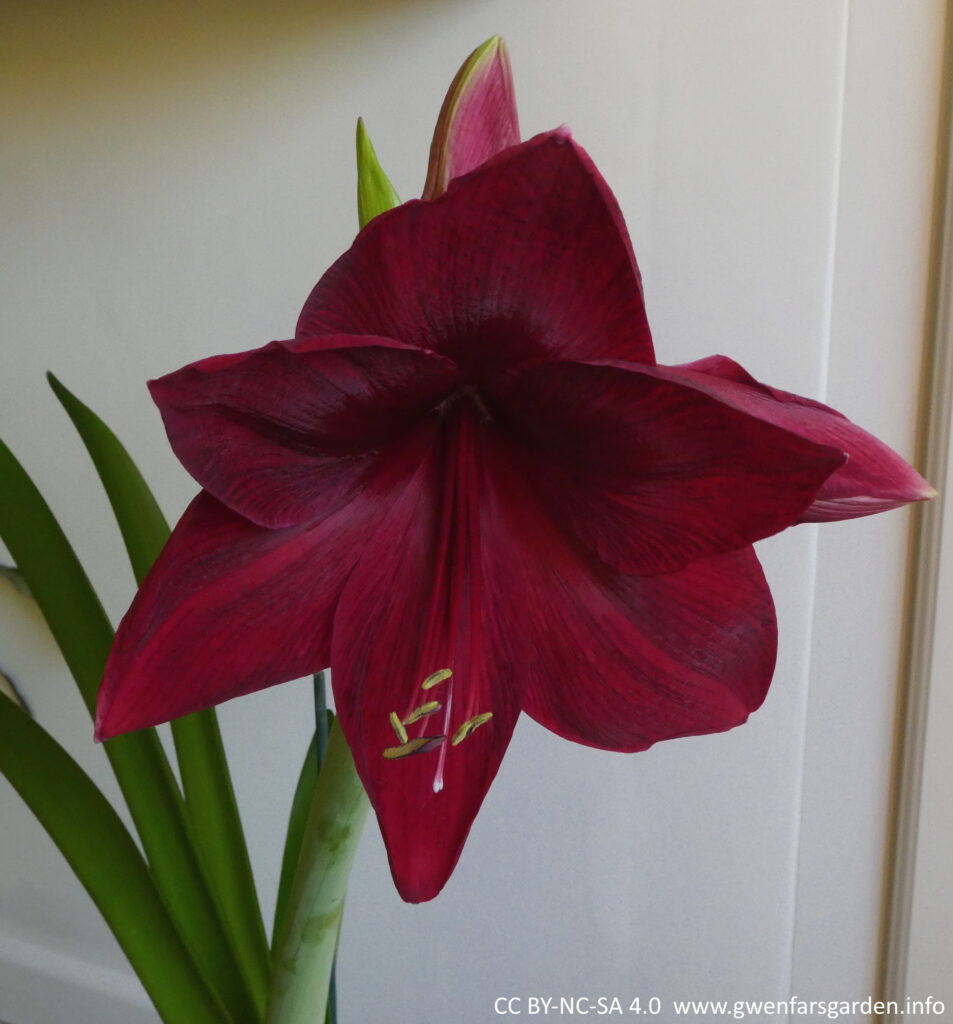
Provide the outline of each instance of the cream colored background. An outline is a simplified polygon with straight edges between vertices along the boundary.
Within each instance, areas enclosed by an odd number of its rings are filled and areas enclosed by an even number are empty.
[[[913,442],[938,97],[943,5],[939,0],[535,0],[120,4],[0,4],[2,224],[0,429],[54,505],[115,618],[131,598],[132,582],[87,459],[42,377],[50,367],[127,441],[172,517],[182,510],[195,488],[169,452],[142,382],[193,359],[289,336],[307,290],[355,233],[352,134],[361,113],[401,195],[420,192],[432,124],[450,77],[468,50],[496,31],[509,39],[525,135],[567,122],[616,190],[640,257],[660,360],[674,362],[723,351],[776,385],[826,399],[908,454]],[[484,1024],[498,995],[661,997],[666,1022],[671,998],[861,999],[873,989],[907,514],[896,513],[867,521],[794,531],[760,545],[782,623],[780,664],[768,702],[746,727],[722,736],[676,741],[634,758],[573,747],[524,722],[449,886],[434,904],[408,908],[393,894],[376,826],[369,826],[351,888],[340,971],[342,1021]],[[136,1024],[153,1020],[110,935],[46,838],[5,783],[0,784],[0,1016],[20,1024]],[[287,801],[309,733],[308,687],[292,683],[222,708],[264,904],[271,913]],[[29,603],[0,581],[0,663],[26,691],[36,714],[113,796],[117,793],[51,640]]]

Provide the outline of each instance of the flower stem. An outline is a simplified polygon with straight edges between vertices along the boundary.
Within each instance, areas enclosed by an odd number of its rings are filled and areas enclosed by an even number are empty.
[[[327,684],[328,670],[323,670],[313,676],[316,731],[315,732],[315,747],[317,770],[320,771],[327,750],[329,731],[329,722],[327,708]],[[331,972],[329,981],[325,1024],[337,1024],[336,993],[336,953],[331,965]]]
[[[319,772],[324,759],[328,743],[329,729],[328,722],[326,689],[328,671],[324,670],[314,675],[313,680],[316,730],[315,739],[317,766]]]
[[[313,797],[288,912],[279,941],[269,1002],[267,1024],[312,1024],[325,1018],[331,977],[348,878],[369,806],[339,724],[335,719]]]

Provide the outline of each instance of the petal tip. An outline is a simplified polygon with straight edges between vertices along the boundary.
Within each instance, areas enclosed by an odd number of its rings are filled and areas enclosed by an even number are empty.
[[[470,55],[464,63],[464,67],[472,69],[478,69],[499,54],[501,59],[507,61],[509,60],[508,48],[502,35],[496,34],[486,40],[472,51]]]
[[[391,872],[394,883],[399,895],[404,902],[412,904],[426,903],[437,897],[445,887],[456,865],[460,851],[448,866],[444,863],[431,863],[400,867],[391,858]]]

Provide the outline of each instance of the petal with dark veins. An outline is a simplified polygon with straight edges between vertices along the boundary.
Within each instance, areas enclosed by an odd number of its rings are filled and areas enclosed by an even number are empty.
[[[317,525],[271,530],[249,523],[204,491],[190,504],[142,585],[119,628],[100,689],[97,719],[97,738],[102,739],[167,721],[253,691],[324,669],[331,663],[331,620],[345,582],[381,519],[381,511],[407,487],[430,442],[423,431],[378,460],[362,492]]]
[[[446,396],[459,375],[451,362],[440,356],[384,338],[351,336],[276,342],[255,351],[204,359],[150,383],[151,394],[160,408],[172,448],[192,476],[221,502],[258,525],[274,528],[316,523],[339,510],[361,492],[374,470],[374,454],[394,443],[424,417]]]
[[[761,383],[730,358],[716,355],[698,361],[667,369],[695,387],[750,415],[784,428],[804,438],[839,449],[847,455],[845,463],[827,479],[800,519],[804,522],[821,522],[843,520],[887,511],[913,501],[930,500],[937,492],[902,457],[881,441],[829,406]]]
[[[619,207],[589,156],[563,131],[555,131],[510,148],[476,170],[453,181],[444,196],[430,202],[413,201],[377,216],[315,286],[298,320],[297,337],[337,334],[380,335],[442,353],[454,360],[472,383],[488,373],[532,357],[611,358],[655,362],[638,270]]]
[[[533,482],[541,502],[575,537],[603,561],[626,573],[653,574],[675,572],[697,559],[742,548],[796,523],[829,475],[844,462],[844,453],[755,418],[689,385],[663,368],[624,363],[600,364],[563,361],[528,365],[503,374],[488,392],[490,408],[514,439],[525,477]]]

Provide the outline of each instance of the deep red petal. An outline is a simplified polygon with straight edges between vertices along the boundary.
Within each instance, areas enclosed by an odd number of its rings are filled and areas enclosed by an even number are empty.
[[[330,664],[332,615],[345,580],[360,555],[365,540],[395,492],[405,485],[422,453],[416,440],[379,464],[362,495],[315,526],[271,530],[249,523],[203,491],[187,509],[120,625],[99,694],[97,737],[102,739],[166,721],[241,695],[325,668]]]
[[[431,199],[442,194],[451,180],[471,171],[504,149],[519,143],[520,136],[512,73],[507,49],[502,39],[495,37],[475,50],[463,64],[450,86],[439,115],[431,146],[427,178],[422,198]]]
[[[459,410],[449,418],[442,437],[412,483],[369,536],[342,595],[333,626],[332,673],[337,709],[358,769],[380,822],[396,885],[404,900],[418,902],[434,898],[449,877],[477,812],[507,746],[520,708],[521,662],[515,649],[523,637],[516,623],[506,621],[499,611],[505,596],[490,564],[494,541],[490,527],[481,518],[486,503],[480,498],[487,485],[480,425],[468,410]],[[428,751],[397,759],[386,759],[383,751],[402,744],[389,719],[392,712],[402,720],[433,699],[441,709],[406,727],[411,740],[428,736],[446,738]],[[464,722],[489,711],[493,717],[455,747],[449,742]],[[421,689],[425,678],[446,668],[454,674],[429,690]]]
[[[552,564],[542,567],[541,580],[549,579],[550,592],[545,604],[549,643],[542,645],[537,670],[530,677],[523,709],[542,724],[567,739],[613,750],[636,751],[665,739],[723,731],[739,725],[763,702],[775,668],[776,625],[770,592],[752,547],[731,553],[700,560],[677,573],[647,577],[626,576],[606,569],[597,572],[579,559],[562,561],[563,584],[554,585]],[[586,679],[584,694],[580,695],[580,679]]]
[[[661,368],[627,364],[600,365],[556,362],[524,367],[504,375],[490,393],[491,408],[521,444],[523,471],[554,516],[603,561],[623,571],[646,574],[674,572],[697,559],[743,547],[796,523],[826,478],[843,462],[843,454],[752,417],[668,375]]]
[[[701,560],[676,573],[641,578],[615,572],[580,549],[551,522],[515,470],[493,492],[506,528],[498,529],[494,556],[507,573],[506,595],[510,610],[534,652],[520,667],[525,680],[524,709],[543,725],[570,740],[613,750],[637,751],[665,739],[726,730],[740,724],[762,703],[774,671],[777,634],[772,597],[752,547]]]
[[[556,131],[511,148],[477,170],[454,181],[444,196],[431,202],[411,201],[374,219],[320,281],[305,304],[298,325],[298,337],[345,333],[382,335],[450,355],[471,379],[529,357],[614,358],[654,362],[637,268],[619,208],[589,157],[564,133]]]
[[[202,360],[149,384],[161,412],[172,447],[187,469],[204,488],[229,507],[258,525],[277,528],[315,521],[346,505],[366,482],[374,451],[384,448],[441,400],[456,379],[456,370],[445,358],[380,337],[327,337],[296,342],[277,342],[253,351]]]
[[[841,520],[882,512],[910,502],[933,498],[937,493],[908,463],[889,447],[833,409],[818,402],[764,385],[729,358],[718,355],[670,369],[681,374],[684,380],[733,407],[813,441],[840,449],[848,455],[847,461],[825,481],[814,500],[802,517],[804,522]]]

